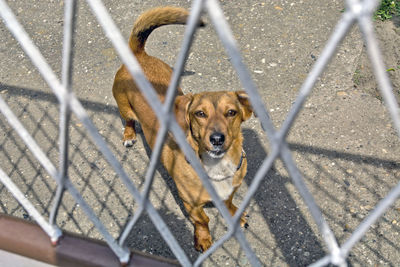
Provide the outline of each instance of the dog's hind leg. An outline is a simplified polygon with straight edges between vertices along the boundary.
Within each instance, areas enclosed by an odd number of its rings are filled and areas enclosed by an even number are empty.
[[[194,225],[194,246],[197,251],[204,251],[208,249],[212,244],[212,240],[209,229],[208,225],[209,221],[209,218],[204,211],[203,206],[194,207],[190,205],[184,201],[183,203],[186,209],[189,214],[190,219]]]
[[[126,147],[131,147],[136,141],[136,135],[135,124],[135,120],[130,119],[126,120],[126,122],[123,137],[123,145]]]
[[[114,97],[116,100],[120,112],[121,118],[125,121],[124,125],[125,127],[123,135],[123,145],[126,147],[134,146],[133,145],[136,141],[135,120],[137,120],[136,116],[129,101],[127,96],[124,91],[118,88],[119,87],[114,87],[113,90]]]

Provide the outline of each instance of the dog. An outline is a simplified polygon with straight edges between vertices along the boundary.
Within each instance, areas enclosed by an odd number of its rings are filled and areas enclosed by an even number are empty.
[[[229,91],[205,92],[194,94],[184,94],[179,87],[174,104],[173,110],[178,123],[187,136],[187,140],[199,158],[211,182],[219,196],[223,199],[232,217],[238,208],[232,203],[233,196],[242,182],[247,170],[247,160],[242,147],[243,137],[241,131],[241,123],[251,117],[253,112],[248,96],[244,91],[233,92]],[[160,157],[163,164],[175,183],[181,199],[190,219],[194,226],[194,246],[197,251],[205,251],[213,244],[208,225],[209,218],[204,211],[203,206],[212,200],[201,181],[172,136],[168,136]],[[145,51],[145,44],[148,37],[153,30],[161,26],[171,24],[185,24],[189,15],[188,11],[182,8],[172,7],[159,7],[143,13],[135,22],[129,40],[130,48],[140,64],[144,73],[153,86],[162,103],[172,76],[172,68],[159,59],[148,55]],[[146,140],[150,147],[154,147],[159,124],[156,116],[135,83],[126,66],[122,65],[116,73],[112,90],[122,118],[125,122],[125,127],[123,135],[123,144],[127,147],[132,146],[136,141],[135,123],[139,121]],[[242,227],[247,227],[246,214],[242,214],[240,222]],[[198,26],[204,26],[204,22],[200,22]]]

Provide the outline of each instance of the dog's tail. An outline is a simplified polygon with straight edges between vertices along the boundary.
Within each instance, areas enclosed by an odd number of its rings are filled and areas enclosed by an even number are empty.
[[[186,9],[182,8],[174,7],[159,7],[147,11],[138,18],[134,24],[133,29],[131,35],[129,39],[129,45],[132,51],[136,54],[144,51],[145,42],[153,30],[159,27],[164,25],[175,24],[186,24],[189,13]],[[204,26],[204,22],[200,21],[199,26]]]

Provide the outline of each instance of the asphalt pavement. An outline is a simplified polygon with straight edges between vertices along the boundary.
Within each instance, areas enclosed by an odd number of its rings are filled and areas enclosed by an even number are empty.
[[[287,139],[294,159],[304,176],[307,185],[339,242],[343,243],[380,200],[398,183],[400,174],[400,146],[386,109],[380,99],[354,86],[352,79],[363,49],[363,43],[358,29],[354,28],[343,41],[330,65],[321,77],[291,130]],[[344,9],[343,1],[221,1],[222,7],[253,79],[276,127],[279,128],[296,98],[299,89],[325,45]],[[317,227],[281,161],[278,160],[261,185],[247,209],[250,227],[245,230],[246,237],[262,263],[268,266],[302,266],[312,263],[325,255],[326,247]],[[133,148],[125,148],[122,144],[122,126],[111,89],[115,73],[121,62],[86,3],[79,1],[74,60],[73,89],[98,129],[135,184],[141,188],[149,158],[149,151],[140,138]],[[58,165],[58,102],[20,47],[5,27],[4,23],[0,23],[0,93],[55,165]],[[135,201],[90,139],[82,124],[73,115],[70,131],[70,178],[115,238],[119,235],[136,208]],[[208,25],[198,31],[187,62],[181,86],[185,93],[219,90],[239,90],[243,89],[206,13]],[[5,120],[0,115],[0,166],[20,187],[25,194],[43,214],[48,215],[54,194],[55,184]],[[60,76],[62,53],[63,1],[24,1],[7,1],[56,74]],[[355,266],[380,265],[396,266],[400,264],[400,204],[398,200],[369,231],[350,253],[349,262]],[[159,166],[150,196],[151,201],[160,213],[190,258],[194,261],[200,254],[193,249],[192,226],[181,210],[182,206],[173,183],[163,168]],[[248,157],[248,173],[233,202],[239,204],[260,165],[268,153],[269,145],[257,119],[253,117],[243,125],[244,147]],[[145,10],[155,6],[168,5],[190,8],[191,1],[103,1],[127,40],[134,20]],[[128,244],[133,249],[169,258],[174,256],[146,214],[128,237]],[[154,31],[147,43],[147,52],[160,58],[172,66],[178,54],[185,26],[166,26]],[[57,222],[62,229],[96,238],[102,238],[70,195],[66,193]],[[249,266],[248,262],[236,239],[227,242],[205,262],[204,266]],[[29,216],[0,184],[0,212],[30,220]],[[211,219],[210,227],[214,240],[222,237],[228,228],[221,217],[211,205],[206,210]]]

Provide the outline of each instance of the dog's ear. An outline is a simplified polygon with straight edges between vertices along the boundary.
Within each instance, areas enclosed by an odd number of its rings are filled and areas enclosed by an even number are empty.
[[[194,95],[190,94],[185,94],[187,95],[180,95],[176,97],[175,104],[175,114],[177,121],[180,126],[184,131],[185,133],[188,129],[189,125],[189,118],[188,109]]]
[[[246,92],[244,91],[237,91],[236,94],[241,105],[242,115],[242,117],[243,121],[244,121],[250,118],[253,112],[253,108],[252,107],[248,96]]]

